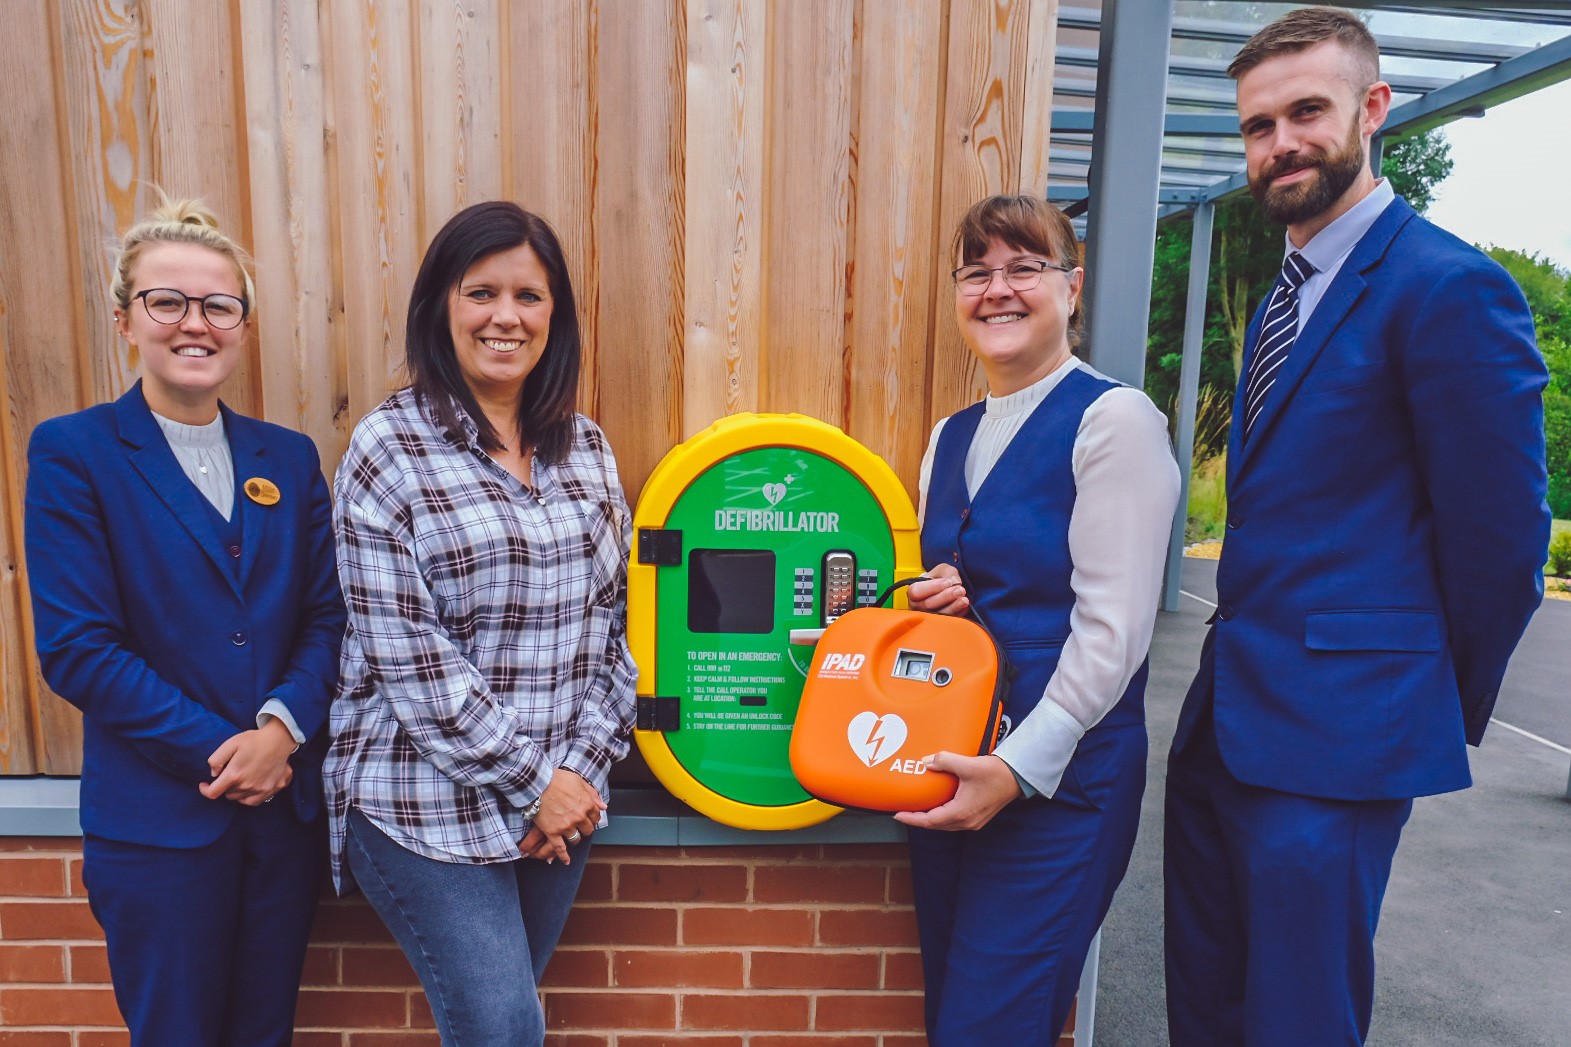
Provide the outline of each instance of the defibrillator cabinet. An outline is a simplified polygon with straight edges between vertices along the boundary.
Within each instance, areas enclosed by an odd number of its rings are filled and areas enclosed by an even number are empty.
[[[921,572],[917,519],[908,494],[886,462],[838,429],[807,416],[742,414],[725,418],[669,452],[649,478],[636,510],[634,546],[628,581],[629,643],[639,669],[636,742],[655,776],[673,795],[717,822],[746,829],[794,829],[824,821],[841,810],[807,794],[790,770],[789,749],[797,708],[814,650],[802,640],[853,608],[872,604],[884,586]]]

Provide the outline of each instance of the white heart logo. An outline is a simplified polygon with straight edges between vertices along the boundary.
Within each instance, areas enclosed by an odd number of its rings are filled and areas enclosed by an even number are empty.
[[[787,492],[786,486],[781,483],[770,483],[764,485],[762,489],[762,493],[771,506],[777,505],[785,496]]]
[[[848,740],[854,752],[869,767],[873,767],[898,751],[907,738],[907,726],[902,718],[894,714],[887,714],[881,717],[871,711],[864,711],[853,717],[848,726]]]

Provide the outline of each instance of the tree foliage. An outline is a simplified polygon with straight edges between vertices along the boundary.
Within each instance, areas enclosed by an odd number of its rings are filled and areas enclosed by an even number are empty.
[[[1561,362],[1556,379],[1544,392],[1546,449],[1549,468],[1548,502],[1553,515],[1559,519],[1571,519],[1571,394],[1565,387],[1571,384],[1571,346],[1559,343]]]
[[[1540,255],[1506,248],[1490,247],[1485,251],[1510,274],[1522,290],[1535,319],[1536,330],[1541,343],[1552,336],[1564,343],[1571,343],[1571,275]]]
[[[1487,253],[1510,273],[1521,288],[1533,314],[1539,346],[1550,372],[1550,382],[1544,393],[1546,447],[1549,470],[1549,503],[1554,516],[1562,519],[1571,518],[1571,274],[1539,255],[1491,246]]]
[[[1422,215],[1433,201],[1435,188],[1450,174],[1454,167],[1449,144],[1441,131],[1435,130],[1424,134],[1415,135],[1393,142],[1387,140],[1383,150],[1381,172],[1390,182],[1396,194],[1402,197]]]

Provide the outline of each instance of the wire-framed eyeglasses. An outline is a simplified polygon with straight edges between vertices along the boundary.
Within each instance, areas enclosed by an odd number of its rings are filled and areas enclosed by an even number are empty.
[[[138,292],[132,298],[141,299],[148,316],[156,322],[167,325],[179,324],[185,319],[192,303],[198,303],[206,322],[213,328],[227,330],[237,327],[248,315],[248,304],[241,298],[226,294],[213,294],[202,297],[192,297],[172,288],[153,288]]]
[[[994,273],[1001,273],[1007,286],[1016,291],[1029,290],[1037,286],[1046,270],[1054,270],[1070,273],[1076,267],[1032,259],[1020,259],[998,267],[988,267],[980,265],[967,265],[959,267],[952,271],[952,277],[957,287],[963,294],[973,296],[983,294],[992,283]]]

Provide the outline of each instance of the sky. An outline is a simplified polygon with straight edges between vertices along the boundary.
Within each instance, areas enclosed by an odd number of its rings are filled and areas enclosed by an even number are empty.
[[[1482,117],[1458,119],[1444,126],[1455,166],[1450,176],[1440,184],[1426,217],[1469,242],[1516,249],[1545,256],[1563,269],[1571,270],[1571,180],[1566,173],[1571,156],[1571,137],[1566,134],[1567,114],[1571,114],[1571,81],[1566,81],[1491,109]]]

